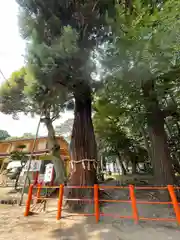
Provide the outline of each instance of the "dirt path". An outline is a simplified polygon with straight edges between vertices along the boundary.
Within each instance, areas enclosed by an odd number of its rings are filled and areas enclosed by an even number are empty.
[[[88,217],[88,218],[69,215],[66,213],[64,214],[64,218],[59,221],[56,221],[56,211],[51,207],[47,213],[43,213],[27,217],[28,218],[23,217],[23,208],[8,206],[4,206],[0,205],[0,240],[9,239],[13,238],[13,240],[51,240],[55,239],[62,240],[102,240],[137,240],[142,239],[151,240],[156,238],[159,240],[179,240],[180,234],[180,229],[174,224],[167,225],[161,224],[152,224],[142,223],[139,225],[135,226],[132,221],[122,221],[117,219],[113,220],[107,217],[101,220],[99,224],[96,224],[94,217]],[[108,206],[102,211],[107,211],[116,212],[120,206],[116,207],[113,204],[112,206]],[[122,209],[123,214],[127,211]]]
[[[8,239],[19,240],[51,240],[55,239],[60,240],[131,240],[137,240],[141,239],[150,240],[156,239],[161,240],[180,240],[180,228],[174,223],[141,223],[138,225],[134,225],[133,221],[114,219],[107,217],[101,218],[101,221],[96,225],[94,217],[83,217],[75,216],[64,211],[63,213],[63,217],[60,221],[56,221],[57,200],[48,200],[46,212],[31,216],[25,218],[23,215],[24,207],[10,206],[0,204],[0,240]],[[161,205],[162,206],[156,205],[138,205],[139,215],[146,217],[156,217],[169,218],[174,217],[173,209],[169,207]],[[117,214],[123,216],[132,215],[131,204],[116,203],[114,204],[108,204],[103,207],[102,212],[110,214]],[[125,192],[112,190],[109,194],[113,194],[114,199],[127,199],[127,195]],[[11,194],[11,189],[4,189],[0,188],[0,197],[10,197],[14,198],[18,194]]]

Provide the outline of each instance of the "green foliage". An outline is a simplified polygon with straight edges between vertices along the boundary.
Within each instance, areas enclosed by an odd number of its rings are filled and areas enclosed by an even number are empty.
[[[22,137],[23,138],[28,138],[26,139],[31,138],[29,139],[35,138],[35,135],[31,133],[27,133],[29,132],[25,133],[24,133]]]
[[[6,114],[12,114],[17,120],[18,113],[22,112],[26,114],[30,113],[31,115],[38,114],[43,116],[45,115],[49,117],[53,120],[59,117],[60,111],[62,111],[65,106],[64,104],[68,99],[67,93],[64,89],[58,90],[56,88],[52,88],[51,91],[45,87],[41,86],[35,79],[29,69],[22,68],[18,71],[14,72],[8,80],[1,85],[0,92],[0,96],[1,102],[0,107],[0,111]]]
[[[70,67],[68,61],[71,61],[71,58],[73,54],[77,54],[77,48],[76,44],[77,36],[76,32],[72,30],[68,25],[66,28],[65,26],[61,36],[52,43],[50,47],[43,42],[41,43],[37,42],[36,43],[36,39],[30,44],[28,46],[28,56],[27,54],[28,65],[29,69],[33,72],[35,77],[38,79],[39,83],[45,85],[49,87],[51,87],[51,83],[53,83],[53,79],[57,74],[60,70],[60,76],[56,76],[59,78],[62,78],[65,72],[65,74],[69,73],[70,69]],[[61,79],[56,79],[57,81],[60,80],[61,82]]]
[[[144,6],[140,1],[134,1],[134,13],[125,17],[122,13],[123,9],[122,5],[117,5],[116,17],[114,21],[111,19],[111,23],[115,37],[113,44],[108,45],[107,53],[108,57],[107,62],[111,68],[113,67],[116,74],[119,78],[123,78],[125,82],[131,83],[130,87],[136,81],[136,86],[140,86],[142,82],[155,78],[164,72],[168,72],[173,66],[179,64],[179,29],[180,21],[177,16],[180,8],[180,2],[175,0],[176,1],[167,1],[160,10],[157,4],[151,14],[149,12],[149,8]]]
[[[6,137],[6,140],[12,140],[27,139],[32,139],[36,136],[34,134],[30,133],[24,133],[21,137],[11,136],[10,138],[10,135],[7,139]],[[26,147],[24,145],[21,145],[17,147],[20,148],[20,149]]]
[[[43,0],[39,1],[30,0],[22,1],[17,0],[20,7],[20,12],[19,16],[20,28],[23,37],[28,40],[27,51],[27,59],[28,65],[36,80],[42,85],[48,86],[50,88],[55,86],[59,88],[65,85],[70,93],[85,91],[91,82],[92,84],[91,74],[94,66],[90,60],[92,52],[97,45],[105,40],[109,33],[106,21],[106,14],[112,15],[114,12],[114,0],[108,1],[101,0],[99,1],[79,1],[78,4],[74,1],[60,1],[56,0],[52,2]]]
[[[177,137],[180,132],[179,123],[179,74],[179,33],[180,21],[178,15],[180,9],[180,5],[179,1],[169,1],[159,4],[154,4],[153,8],[149,8],[143,1],[133,1],[132,11],[124,11],[123,5],[116,4],[116,14],[114,18],[108,18],[108,22],[112,29],[113,37],[113,41],[107,42],[104,46],[100,48],[99,53],[101,64],[104,68],[104,82],[105,88],[97,96],[95,107],[98,109],[94,121],[97,133],[101,139],[108,140],[108,144],[115,146],[122,137],[121,131],[130,139],[133,146],[139,146],[142,151],[146,155],[144,148],[148,151],[149,158],[153,158],[159,162],[158,156],[154,156],[154,147],[158,148],[150,138],[147,120],[154,114],[157,114],[152,122],[158,121],[158,114],[147,110],[155,106],[159,108],[161,117],[164,119],[166,132],[168,136],[168,143],[170,147],[173,166],[177,165],[180,166],[179,157],[179,142]],[[148,91],[149,97],[144,98],[144,86],[148,87]],[[129,146],[126,142],[125,147]],[[104,132],[103,129],[109,129]]]
[[[60,135],[59,136],[63,135],[70,136],[71,134],[73,125],[74,119],[69,119],[67,120],[59,126],[59,125],[55,127],[55,129],[56,135]]]
[[[9,176],[11,178],[9,179],[13,179],[17,180],[15,182],[15,188],[17,191],[18,183],[21,172],[29,158],[28,159],[27,153],[26,153],[22,150],[27,146],[23,145],[19,145],[16,150],[10,153],[10,159],[13,161],[20,161],[21,163],[21,167],[18,167],[14,173]]]
[[[125,1],[125,5],[115,1],[73,1],[17,0],[20,7],[19,22],[22,35],[27,41],[27,66],[11,76],[8,82],[3,85],[0,90],[1,102],[1,111],[8,114],[21,112],[42,113],[53,120],[58,117],[61,110],[68,105],[65,103],[78,94],[84,99],[87,89],[93,89],[95,85],[101,85],[101,89],[94,95],[94,105],[95,111],[94,124],[100,151],[110,155],[121,153],[132,159],[147,159],[147,151],[151,159],[149,148],[153,151],[153,143],[148,134],[148,117],[153,113],[148,111],[149,107],[156,103],[165,121],[166,132],[168,136],[168,143],[171,148],[171,157],[179,160],[180,140],[179,142],[180,128],[179,123],[180,111],[179,107],[180,103],[179,67],[180,63],[179,52],[180,20],[179,16],[180,4],[179,0],[153,1],[144,1],[140,0],[130,1]],[[92,73],[101,65],[100,84],[92,80]],[[143,88],[149,83],[155,87],[149,90],[149,98],[144,97]]]
[[[146,112],[144,108],[145,100],[142,89],[143,85],[152,80],[155,84],[155,89],[162,110],[169,108],[173,111],[174,105],[168,95],[173,92],[178,92],[177,87],[179,84],[179,28],[180,21],[177,16],[180,9],[180,5],[179,1],[167,1],[163,4],[155,4],[152,9],[141,1],[133,1],[133,12],[125,14],[123,6],[119,4],[116,5],[116,14],[114,19],[107,19],[112,28],[114,36],[114,41],[106,44],[103,49],[101,47],[101,62],[106,70],[104,82],[107,84],[106,95],[111,91],[107,99],[117,104],[122,101],[120,109],[124,111],[134,119],[135,126],[145,124],[147,123],[145,118]],[[165,99],[167,100],[165,104]]]
[[[11,160],[16,161],[21,161],[21,164],[24,165],[24,164],[28,159],[28,157],[26,153],[21,150],[23,149],[11,152],[10,156]]]
[[[0,90],[0,111],[6,114],[13,114],[14,117],[16,117],[18,112],[27,112],[31,109],[29,109],[29,104],[23,93],[23,92],[25,85],[24,78],[26,74],[26,72],[25,68],[22,68],[18,71],[13,72],[10,78],[5,82],[1,85]]]
[[[103,155],[108,156],[119,155],[124,156],[124,160],[128,157],[132,162],[135,159],[142,162],[148,160],[144,142],[140,133],[140,122],[135,124],[134,120],[138,117],[138,113],[135,112],[132,105],[127,105],[126,99],[121,92],[117,89],[112,91],[112,89],[108,88],[108,92],[102,91],[98,94],[95,100],[94,107],[96,112],[95,112],[93,120],[94,120],[95,133],[96,133],[99,150]]]
[[[8,139],[6,138],[10,137],[9,133],[5,130],[0,130],[0,141],[3,140]]]

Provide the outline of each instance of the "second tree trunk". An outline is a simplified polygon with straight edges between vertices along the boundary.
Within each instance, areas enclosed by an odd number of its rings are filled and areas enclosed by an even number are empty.
[[[152,151],[152,159],[154,171],[156,185],[164,185],[173,184],[174,182],[173,172],[172,165],[172,161],[170,157],[170,153],[168,147],[167,138],[166,133],[164,127],[164,117],[163,113],[160,108],[159,104],[154,87],[154,81],[150,81],[145,84],[143,88],[146,112],[147,112],[147,122],[149,135],[151,143]]]

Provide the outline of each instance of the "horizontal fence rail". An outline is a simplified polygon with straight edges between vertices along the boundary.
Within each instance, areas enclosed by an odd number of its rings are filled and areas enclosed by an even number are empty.
[[[180,187],[177,187],[170,185],[166,187],[148,187],[150,186],[144,187],[137,187],[132,185],[126,186],[99,186],[97,183],[93,186],[66,186],[62,185],[56,186],[45,186],[39,185],[37,187],[30,185],[28,193],[28,196],[25,209],[24,216],[27,216],[31,213],[30,208],[33,198],[37,204],[39,200],[47,200],[51,198],[42,196],[41,195],[41,189],[59,189],[59,194],[57,206],[57,211],[56,220],[60,220],[62,216],[62,209],[64,193],[64,188],[75,189],[94,189],[94,199],[76,198],[68,198],[65,200],[72,201],[80,201],[90,203],[94,203],[94,214],[86,213],[81,213],[77,215],[90,216],[95,216],[96,222],[99,222],[101,216],[108,216],[115,217],[123,219],[131,219],[135,221],[133,222],[137,225],[140,220],[149,221],[158,221],[173,222],[177,222],[180,226],[180,202],[178,202],[176,195],[175,190],[180,190]],[[173,207],[176,218],[150,218],[139,216],[137,204],[150,204],[163,205],[168,204],[173,205]],[[170,196],[171,201],[166,202],[152,201],[142,201],[136,199],[135,190],[167,190]],[[132,216],[121,216],[117,214],[112,214],[104,213],[100,212],[100,208],[99,204],[102,202],[117,203],[127,203],[131,204],[132,212]],[[129,200],[99,199],[99,190],[103,190],[106,189],[122,189],[129,190]],[[36,197],[33,196],[33,192],[34,188],[36,191]]]

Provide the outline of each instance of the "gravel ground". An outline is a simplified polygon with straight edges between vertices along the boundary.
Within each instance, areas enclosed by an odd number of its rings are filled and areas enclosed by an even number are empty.
[[[0,205],[0,240],[10,239],[17,240],[51,240],[55,239],[60,240],[115,240],[137,240],[142,239],[151,240],[156,238],[159,240],[180,240],[180,228],[174,223],[140,222],[140,224],[136,225],[132,221],[109,217],[103,217],[97,225],[94,217],[85,217],[75,216],[64,211],[63,213],[63,217],[60,221],[56,221],[57,200],[49,200],[47,206],[46,212],[33,215],[25,218],[23,215],[24,207],[4,205]],[[140,215],[146,217],[162,217],[167,218],[174,217],[173,208],[156,205],[141,205],[137,207]],[[103,207],[102,211],[109,214],[128,215],[133,215],[130,204],[116,203],[114,204],[107,204]],[[13,198],[18,195],[9,194],[10,189],[6,189],[0,188],[0,199],[9,197]],[[126,199],[127,195],[126,193],[113,191],[116,199]]]
[[[174,224],[165,224],[141,223],[138,225],[134,225],[132,221],[124,221],[117,219],[112,219],[109,217],[105,217],[96,225],[94,217],[83,217],[75,216],[64,213],[64,217],[60,221],[56,221],[56,213],[55,209],[56,201],[52,200],[51,204],[49,204],[47,212],[27,217],[23,217],[23,207],[1,206],[0,209],[0,240],[9,239],[13,238],[13,240],[48,240],[52,239],[69,240],[87,240],[85,239],[96,240],[135,240],[143,239],[150,240],[156,238],[159,240],[180,240],[180,229]],[[121,212],[122,215],[130,210],[121,205],[115,206],[114,204],[109,206],[104,207],[103,211],[113,213]]]

